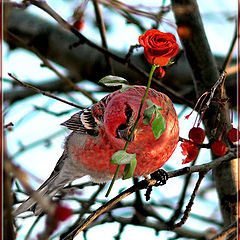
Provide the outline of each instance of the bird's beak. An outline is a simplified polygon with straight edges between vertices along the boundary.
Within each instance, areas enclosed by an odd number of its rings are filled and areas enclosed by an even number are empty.
[[[116,130],[118,131],[118,134],[119,138],[120,138],[128,142],[132,142],[134,139],[134,133],[130,139],[131,131],[133,129],[126,127],[128,128],[120,129]]]

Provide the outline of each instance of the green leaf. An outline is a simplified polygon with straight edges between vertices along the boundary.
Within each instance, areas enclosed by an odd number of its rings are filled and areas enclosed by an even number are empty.
[[[117,76],[115,76],[109,75],[105,77],[100,80],[99,83],[100,83],[108,87],[112,87],[121,86],[123,88],[129,86],[129,84],[127,80],[121,77]]]
[[[156,140],[165,132],[166,126],[166,121],[162,115],[157,109],[155,112],[155,117],[152,123],[152,128],[154,136]]]
[[[126,164],[124,168],[124,171],[122,179],[124,180],[132,177],[136,167],[137,163],[137,162],[136,158],[132,158],[129,164]]]
[[[146,125],[148,125],[150,122],[152,118],[154,113],[155,113],[155,114],[160,112],[157,110],[163,110],[163,108],[158,105],[153,103],[150,99],[147,99],[146,101],[148,106],[144,111],[143,115],[144,119],[143,117],[143,123]]]
[[[150,122],[152,118],[155,111],[155,107],[153,105],[149,107],[144,110],[143,115],[143,123],[146,125],[148,125]]]
[[[155,106],[153,107],[158,110],[162,110],[164,109],[160,106],[154,103],[149,99],[146,100],[148,107]]]
[[[119,150],[115,152],[112,156],[110,161],[112,164],[119,165],[129,164],[133,158],[136,158],[136,154],[130,154],[123,150]]]
[[[146,100],[148,107],[149,107],[155,104],[149,99]]]

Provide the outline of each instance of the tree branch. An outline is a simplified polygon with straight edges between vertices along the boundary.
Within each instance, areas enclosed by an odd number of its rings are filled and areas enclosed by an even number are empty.
[[[106,64],[102,59],[106,53],[102,53],[86,44],[82,44],[75,48],[69,48],[71,44],[78,42],[78,38],[72,34],[62,29],[58,26],[50,23],[25,11],[13,8],[11,8],[5,11],[7,18],[5,19],[6,25],[6,29],[18,37],[27,44],[33,47],[44,57],[66,68],[77,82],[83,79],[87,79],[96,83],[100,79],[107,74]],[[181,57],[175,65],[170,68],[162,82],[155,79],[152,84],[153,88],[167,94],[174,101],[178,103],[183,103],[192,107],[196,97],[192,85],[192,78],[190,70],[185,58]],[[119,62],[119,57],[114,59],[111,54],[113,70],[116,75],[126,78],[131,84],[144,85],[146,81],[150,67],[142,55],[135,55],[131,56],[131,61],[139,69],[132,68],[131,70],[126,64],[125,53],[115,53],[119,56],[123,56]],[[29,93],[24,93],[28,90],[13,90],[4,92],[4,99],[13,101],[18,100],[20,96],[24,97],[25,95],[29,96]],[[236,75],[229,75],[227,82],[229,91],[233,99],[236,95]],[[60,83],[56,82],[53,84],[49,83],[48,89],[53,89],[56,91],[70,91]],[[24,47],[14,40],[5,32],[5,39],[11,48],[20,47]],[[219,58],[219,66],[223,58]],[[233,100],[232,105],[235,106],[235,101]]]
[[[56,96],[49,93],[38,88],[27,83],[25,83],[16,78],[15,76],[10,73],[8,75],[13,79],[19,84],[36,92],[46,96],[52,98],[56,100],[64,103],[79,109],[83,109],[84,108],[80,106],[71,102],[67,101]]]
[[[178,27],[184,26],[188,28],[192,35],[188,38],[180,36],[189,64],[191,67],[194,77],[194,81],[196,88],[197,96],[201,96],[205,92],[209,90],[219,78],[219,72],[208,43],[204,29],[201,17],[196,0],[172,0],[174,14]],[[221,210],[225,225],[228,225],[236,221],[237,185],[237,174],[234,173],[237,167],[235,165],[233,161],[221,166],[213,171],[214,177],[216,184],[217,191],[219,195]],[[230,129],[231,125],[229,114],[229,107],[227,102],[223,109],[217,104],[211,102],[211,107],[206,112],[203,118],[201,119],[204,123],[206,129],[206,133],[209,139],[218,139],[219,136],[222,136],[222,140],[227,144],[226,130]],[[216,90],[215,97],[222,99],[227,99],[224,83]],[[217,127],[216,129],[216,123],[218,122]]]
[[[239,218],[237,223],[237,221],[230,225],[226,227],[219,233],[209,240],[222,240],[226,239],[227,235],[228,236],[234,231],[238,231],[237,235],[238,233],[239,235],[239,229],[237,229],[237,224],[238,226]]]
[[[110,209],[120,201],[138,190],[146,189],[150,186],[154,186],[156,182],[156,180],[143,180],[134,185],[121,193],[100,207],[90,215],[87,219],[80,223],[76,227],[73,231],[63,238],[64,240],[71,239],[75,236],[80,232],[87,228],[89,225],[91,223],[102,214]],[[189,174],[194,172],[205,173],[209,171],[210,169],[215,168],[221,164],[229,161],[236,157],[236,152],[234,149],[233,151],[229,151],[229,153],[224,156],[217,159],[213,162],[205,163],[207,164],[198,165],[181,169],[174,171],[168,172],[169,179],[170,178],[180,176],[184,174]],[[165,228],[168,229],[168,227]]]

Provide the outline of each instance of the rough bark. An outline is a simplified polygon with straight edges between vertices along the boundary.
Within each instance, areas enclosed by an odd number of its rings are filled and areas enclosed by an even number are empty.
[[[180,26],[185,26],[190,29],[192,33],[190,38],[182,38],[181,40],[189,63],[193,72],[197,95],[199,96],[204,92],[210,89],[219,78],[219,72],[217,68],[217,65],[211,52],[206,36],[199,11],[197,3],[195,0],[172,0],[173,8],[177,25]],[[220,206],[225,227],[233,223],[237,220],[237,170],[236,161],[222,165],[213,170],[213,173],[220,202]],[[205,115],[204,123],[207,131],[208,137],[212,139],[212,130],[216,127],[217,114],[219,106],[218,104],[212,104],[212,106]],[[229,117],[226,113],[225,109],[221,109],[221,116],[219,125],[219,129],[223,129],[224,126],[229,127],[230,123]],[[221,97],[227,98],[224,87]],[[219,90],[215,96],[220,98],[220,92]],[[185,9],[185,11],[179,11],[179,9]]]

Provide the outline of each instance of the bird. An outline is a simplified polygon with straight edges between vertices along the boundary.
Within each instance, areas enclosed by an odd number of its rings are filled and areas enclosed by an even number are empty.
[[[141,117],[131,139],[129,139],[132,129],[137,117],[141,100],[146,90],[146,86],[134,86],[123,92],[119,90],[112,92],[90,107],[77,112],[61,125],[72,131],[66,138],[63,152],[49,178],[41,185],[37,191],[43,196],[47,196],[51,199],[67,185],[74,180],[87,175],[90,176],[92,182],[101,183],[111,180],[116,170],[117,165],[111,164],[110,159],[115,152],[124,148],[126,142],[128,142],[127,153],[136,153],[137,165],[133,177],[137,177],[150,174],[161,168],[170,157],[176,148],[179,138],[179,124],[176,112],[172,102],[168,96],[151,88],[148,91],[147,98],[162,108],[161,113],[166,122],[165,132],[156,140],[152,130],[152,119],[148,125],[143,123],[143,111],[148,107],[145,100],[141,112]],[[16,216],[36,206],[36,201],[30,197],[12,212]],[[118,174],[118,178],[122,177],[125,166],[121,166]],[[35,207],[35,215],[38,215],[43,211],[39,206],[37,211]]]

